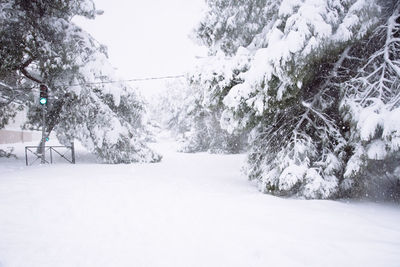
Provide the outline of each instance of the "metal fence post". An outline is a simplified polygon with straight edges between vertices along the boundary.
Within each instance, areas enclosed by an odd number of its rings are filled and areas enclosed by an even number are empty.
[[[27,147],[25,147],[25,156],[26,162],[26,166],[28,166],[28,158],[27,151]]]
[[[74,143],[72,140],[71,145],[71,153],[72,163],[75,164],[75,154]]]

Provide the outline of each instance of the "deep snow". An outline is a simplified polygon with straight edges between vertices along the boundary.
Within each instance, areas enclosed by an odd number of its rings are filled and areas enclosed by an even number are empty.
[[[214,266],[218,267],[251,266],[400,266],[400,209],[398,205],[366,202],[324,201],[313,201],[279,198],[259,193],[255,185],[247,181],[240,171],[244,159],[243,155],[182,154],[174,152],[174,143],[164,142],[155,145],[156,149],[164,155],[163,162],[154,164],[109,165],[99,164],[79,148],[76,165],[60,163],[49,166],[39,166],[25,167],[22,144],[17,147],[18,160],[0,159],[0,267],[33,267],[170,266]]]

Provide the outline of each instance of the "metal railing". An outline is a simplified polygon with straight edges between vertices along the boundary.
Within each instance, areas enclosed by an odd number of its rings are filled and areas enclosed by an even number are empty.
[[[50,157],[50,161],[46,160],[45,161],[44,163],[49,164],[53,164],[53,160],[54,156],[55,155],[63,159],[72,164],[75,164],[75,152],[74,145],[73,142],[71,146],[45,146],[45,154],[49,153]],[[40,151],[41,147],[35,146],[26,146],[25,148],[25,152],[26,166],[32,166],[35,162],[39,162],[42,158],[42,156],[41,152],[36,151]],[[34,155],[34,160],[30,162],[29,163],[29,158],[28,153],[30,156],[30,154]],[[67,154],[70,151],[71,153],[69,158]],[[67,149],[63,151],[62,150],[62,149]]]

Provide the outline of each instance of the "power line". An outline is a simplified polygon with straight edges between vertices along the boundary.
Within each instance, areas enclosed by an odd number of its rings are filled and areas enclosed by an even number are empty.
[[[58,86],[63,87],[72,87],[79,86],[92,85],[111,84],[115,83],[134,82],[144,81],[157,80],[170,79],[183,78],[186,76],[182,74],[183,75],[168,76],[152,77],[140,78],[136,78],[124,80],[113,80],[109,81],[93,82],[80,83],[72,84],[60,84],[56,85],[58,88]],[[31,87],[22,87],[14,88],[2,82],[0,82],[0,86],[6,87],[7,89],[11,90],[18,89],[16,90],[26,89],[24,90],[30,89],[34,89]]]
[[[182,78],[186,76],[184,75],[176,75],[174,76],[169,76],[153,77],[141,78],[137,78],[125,80],[104,81],[98,82],[81,83],[68,85],[69,84],[61,84],[56,86],[65,86],[69,87],[74,86],[93,85],[108,84],[118,83],[129,82],[146,81],[153,80],[158,80],[169,79]]]

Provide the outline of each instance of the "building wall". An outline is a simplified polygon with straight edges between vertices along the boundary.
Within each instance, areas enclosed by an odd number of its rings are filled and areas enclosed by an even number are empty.
[[[4,128],[0,129],[0,144],[22,143],[35,141],[39,142],[41,138],[41,131],[36,131],[22,130],[22,126],[26,120],[27,115],[25,110],[17,112],[17,114]]]
[[[22,143],[26,142],[39,141],[40,141],[41,136],[41,132],[30,131],[14,130],[7,130],[4,129],[0,130],[0,144]]]

